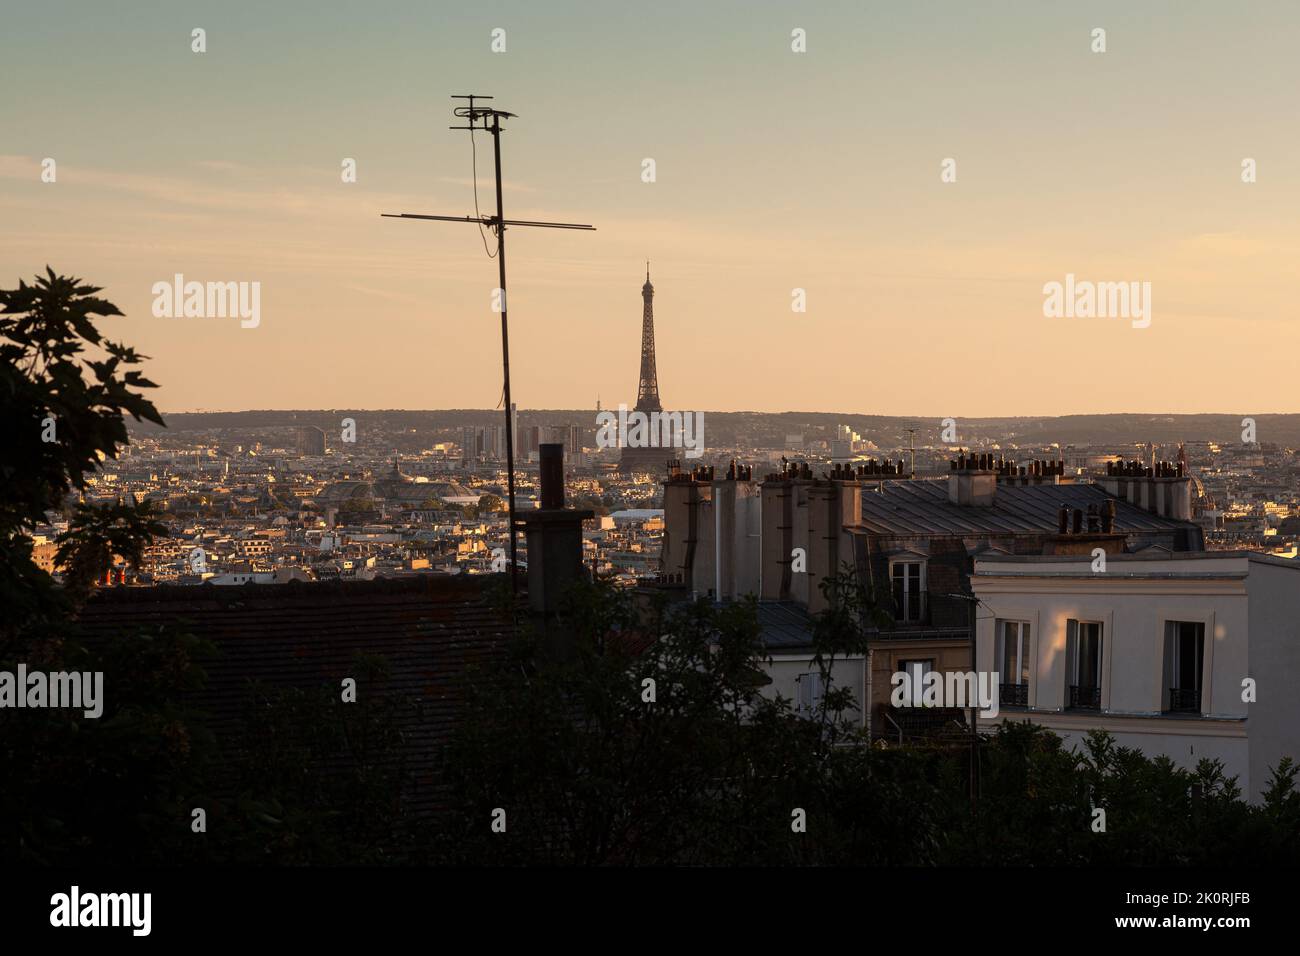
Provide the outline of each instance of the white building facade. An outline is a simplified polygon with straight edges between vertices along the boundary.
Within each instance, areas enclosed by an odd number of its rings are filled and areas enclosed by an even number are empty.
[[[1000,715],[980,722],[988,728],[1003,720],[1031,720],[1077,745],[1091,729],[1109,730],[1120,746],[1135,747],[1151,757],[1162,753],[1189,770],[1202,758],[1218,758],[1253,802],[1268,784],[1269,772],[1283,756],[1300,757],[1300,562],[1249,552],[1199,552],[1172,554],[1157,549],[1152,553],[1109,555],[1103,563],[1081,556],[990,556],[976,561],[971,583],[980,604],[977,619],[977,670],[998,672]]]

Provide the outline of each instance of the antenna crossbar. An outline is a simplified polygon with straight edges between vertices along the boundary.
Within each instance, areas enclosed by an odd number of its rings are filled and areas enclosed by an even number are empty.
[[[384,217],[475,223],[495,228],[498,222],[495,217],[448,216],[402,213],[404,214],[380,214]],[[504,224],[508,226],[520,226],[588,230],[595,231],[595,227],[591,225],[537,221],[504,220]]]

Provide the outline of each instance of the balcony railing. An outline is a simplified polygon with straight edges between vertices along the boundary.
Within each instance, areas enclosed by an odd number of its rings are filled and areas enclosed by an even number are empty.
[[[1011,684],[1001,683],[999,687],[999,705],[1009,707],[1028,707],[1028,684]]]
[[[1069,690],[1069,708],[1096,710],[1100,709],[1101,699],[1101,692],[1100,687],[1092,686],[1070,685]]]
[[[1169,703],[1168,712],[1175,713],[1201,713],[1201,695],[1199,690],[1179,688],[1169,688]]]

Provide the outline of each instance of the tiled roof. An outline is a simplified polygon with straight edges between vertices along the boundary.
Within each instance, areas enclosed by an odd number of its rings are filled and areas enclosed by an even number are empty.
[[[390,670],[380,692],[418,700],[421,707],[400,709],[409,723],[400,729],[406,744],[405,760],[414,773],[417,807],[428,808],[434,799],[433,764],[440,746],[451,736],[469,682],[478,669],[503,658],[513,632],[484,591],[498,576],[425,575],[395,580],[221,587],[209,586],[105,589],[96,593],[79,618],[88,639],[176,624],[216,644],[219,655],[202,663],[209,681],[194,703],[212,715],[212,728],[219,738],[234,729],[247,698],[248,682],[256,680],[277,688],[340,688],[344,677],[357,677],[359,694],[367,690],[355,663],[358,654],[383,656]]]
[[[896,535],[925,534],[946,535],[979,534],[1054,533],[1057,528],[1057,513],[1061,504],[1086,511],[1090,504],[1100,505],[1108,499],[1116,502],[1116,532],[1180,531],[1194,527],[1189,523],[1159,516],[1109,495],[1098,486],[1086,483],[1055,485],[1014,485],[998,482],[992,507],[960,506],[949,501],[947,478],[885,481],[883,493],[863,491],[862,500],[862,521],[866,529],[877,534]]]

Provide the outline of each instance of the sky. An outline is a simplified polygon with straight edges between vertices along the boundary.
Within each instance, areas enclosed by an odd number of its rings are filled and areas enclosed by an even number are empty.
[[[105,326],[145,355],[163,412],[265,408],[494,408],[501,396],[499,316],[491,310],[498,269],[471,225],[380,219],[383,211],[469,215],[474,206],[470,134],[453,130],[450,94],[476,92],[516,115],[502,136],[506,217],[594,223],[596,233],[516,228],[507,232],[513,399],[523,408],[590,408],[636,402],[644,260],[652,261],[661,399],[667,409],[810,411],[945,417],[1132,412],[1300,412],[1295,382],[1300,144],[1300,5],[1287,2],[762,2],[244,2],[70,2],[6,3],[0,35],[0,288],[50,267],[95,283],[127,314]],[[154,317],[154,285],[180,273],[187,281],[260,283],[260,320]],[[1122,318],[1045,316],[1045,283],[1080,281],[1151,283],[1149,326]],[[480,207],[493,205],[490,138],[477,137]],[[206,53],[192,52],[193,29],[206,31]],[[1256,182],[1242,182],[1242,160],[1255,160]],[[356,183],[342,182],[346,158],[356,160]],[[807,52],[792,51],[793,30],[804,30]],[[42,182],[44,159],[55,159],[55,182]],[[643,182],[643,160],[654,159],[655,181]],[[493,30],[504,30],[505,52],[493,52]]]

